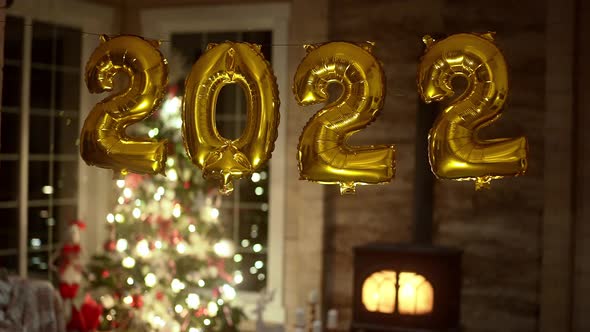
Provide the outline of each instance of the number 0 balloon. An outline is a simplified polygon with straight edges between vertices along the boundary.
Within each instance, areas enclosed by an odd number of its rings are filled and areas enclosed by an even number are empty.
[[[509,90],[507,68],[503,55],[494,43],[492,34],[477,35],[473,34],[457,34],[437,42],[428,36],[424,38],[427,48],[419,67],[418,78],[419,93],[425,102],[448,100],[454,97],[437,118],[429,136],[429,158],[433,173],[439,178],[457,180],[476,180],[476,189],[487,188],[491,180],[511,176],[517,176],[525,173],[527,166],[527,141],[525,137],[511,138],[499,138],[487,140],[479,138],[478,131],[498,119]],[[451,81],[458,76],[466,77],[468,84],[465,92],[455,97]]]
[[[228,194],[233,191],[233,180],[247,176],[259,168],[270,158],[278,132],[279,116],[278,86],[270,64],[264,58],[259,46],[247,43],[224,42],[220,44],[209,44],[205,53],[195,63],[186,81],[186,87],[183,105],[183,131],[185,147],[192,162],[202,170],[204,179],[217,180],[221,182],[221,193]],[[216,128],[215,113],[216,100],[221,89],[227,84],[239,84],[245,92],[247,109],[247,117],[246,126],[241,137],[233,140],[222,137]]]

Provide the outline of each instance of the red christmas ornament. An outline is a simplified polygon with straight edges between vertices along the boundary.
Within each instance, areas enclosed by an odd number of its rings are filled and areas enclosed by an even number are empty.
[[[110,241],[105,242],[104,246],[104,250],[108,252],[114,252],[116,249],[116,242],[112,240],[108,240]]]
[[[163,293],[160,291],[159,290],[156,294],[156,299],[160,300],[164,299],[164,293]]]
[[[133,301],[132,303],[132,307],[138,308],[142,308],[144,303],[143,301],[143,297],[139,294],[137,294],[132,296]]]
[[[184,189],[188,189],[187,190],[189,189],[191,184],[190,181],[185,181],[183,185]]]
[[[110,272],[107,270],[103,270],[101,274],[102,278],[108,278],[110,276]]]

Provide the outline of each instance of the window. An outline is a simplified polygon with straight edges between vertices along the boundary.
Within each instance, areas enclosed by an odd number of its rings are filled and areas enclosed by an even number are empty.
[[[242,290],[259,291],[266,286],[268,212],[269,208],[268,201],[269,168],[265,167],[261,172],[254,173],[250,179],[244,179],[235,182],[235,190],[231,195],[223,198],[219,217],[223,224],[228,237],[233,239],[236,249],[234,259],[238,264],[242,272],[243,280],[237,287]],[[173,33],[171,40],[172,55],[172,59],[183,59],[190,64],[194,63],[203,53],[208,43],[219,43],[227,40],[236,41],[244,41],[263,45],[262,50],[266,60],[271,61],[271,51],[272,31],[267,31],[245,32],[190,33]],[[217,128],[221,135],[231,139],[240,137],[246,124],[245,96],[241,88],[237,85],[232,84],[224,87],[218,96],[215,116]],[[187,77],[187,72],[180,76]]]
[[[17,271],[20,264],[26,264],[26,269],[35,276],[49,276],[49,264],[55,244],[60,241],[60,235],[67,222],[77,217],[77,177],[71,175],[78,172],[77,140],[79,119],[81,30],[62,25],[56,25],[34,20],[26,26],[23,18],[8,15],[5,29],[6,41],[5,67],[3,89],[3,111],[0,182],[5,189],[0,197],[0,214],[7,225],[2,228],[1,256],[2,265],[10,270]],[[19,251],[26,248],[26,263],[17,259]],[[24,230],[27,237],[15,237]],[[26,244],[18,243],[26,238]],[[22,230],[18,225],[26,225]]]
[[[5,27],[5,42],[0,152],[0,223],[0,267],[25,277],[52,279],[51,263],[69,222],[75,219],[84,219],[92,229],[95,223],[103,226],[102,200],[96,198],[104,192],[89,185],[95,182],[104,182],[105,174],[92,171],[80,161],[78,149],[79,126],[95,101],[83,89],[82,71],[86,58],[98,43],[98,37],[83,32],[107,32],[112,23],[112,11],[104,7],[71,0],[21,0],[16,2],[7,11]],[[90,200],[89,188],[93,188],[95,201]],[[94,217],[101,214],[100,222]]]
[[[264,318],[269,321],[283,322],[285,315],[283,300],[284,258],[284,234],[286,182],[286,149],[285,145],[286,133],[286,102],[281,102],[281,117],[275,149],[266,169],[262,170],[249,179],[240,180],[232,196],[225,198],[220,216],[238,248],[238,254],[235,258],[240,261],[245,278],[238,296],[246,312],[253,312],[259,291],[263,286],[274,292],[273,300],[267,305]],[[272,64],[277,80],[280,98],[284,101],[289,95],[290,80],[287,73],[287,63],[288,51],[286,47],[272,47],[276,44],[288,44],[289,3],[235,5],[205,6],[143,9],[141,17],[144,36],[167,41],[160,46],[172,65],[176,53],[181,52],[188,63],[192,65],[208,43],[229,40],[240,40],[262,44],[265,57]],[[243,104],[244,94],[238,86],[230,85],[223,88],[217,101],[216,124],[220,133],[229,138],[239,136],[244,128],[245,108]],[[191,66],[178,79],[184,80]]]

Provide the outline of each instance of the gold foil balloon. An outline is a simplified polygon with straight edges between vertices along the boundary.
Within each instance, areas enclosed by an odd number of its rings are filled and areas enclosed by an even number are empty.
[[[186,81],[186,87],[183,105],[183,131],[185,147],[193,163],[203,170],[204,179],[216,180],[221,183],[220,193],[227,194],[233,192],[233,180],[248,176],[263,165],[270,158],[278,132],[279,116],[278,86],[270,64],[264,58],[259,45],[244,43],[225,42],[220,44],[209,44],[206,51],[195,63]],[[244,90],[246,98],[247,120],[243,134],[238,139],[228,139],[221,136],[216,127],[215,113],[216,103],[220,90],[227,84],[238,84]]]
[[[111,38],[101,35],[101,43],[92,54],[86,66],[85,75],[86,84],[91,93],[99,93],[113,90],[114,81],[116,74],[124,74],[128,76],[129,84],[124,90],[104,99],[93,108],[86,119],[81,132],[80,143],[81,156],[87,164],[110,169],[124,174],[128,172],[154,174],[163,173],[165,165],[167,142],[138,137],[131,137],[125,132],[128,126],[148,117],[159,106],[164,95],[167,83],[168,69],[166,61],[158,48],[160,42],[147,40],[136,36],[123,35]]]
[[[476,189],[488,188],[491,180],[524,174],[527,167],[527,141],[525,137],[511,138],[481,139],[478,135],[478,131],[498,119],[509,90],[507,69],[504,57],[493,41],[493,33],[479,35],[473,34],[456,34],[437,42],[428,36],[423,37],[427,48],[419,67],[418,78],[419,93],[426,103],[434,101],[445,101],[445,106],[431,130],[429,137],[429,157],[432,171],[438,178],[457,180],[475,180]],[[463,76],[467,82],[467,87],[462,94],[455,96],[452,84],[453,78]]]
[[[342,95],[316,113],[304,127],[298,146],[298,157],[300,178],[324,184],[339,184],[341,194],[354,193],[356,184],[377,184],[391,181],[395,173],[395,149],[393,145],[362,146],[351,146],[346,142],[350,136],[366,127],[375,120],[384,103],[385,86],[383,70],[379,62],[372,53],[373,44],[368,42],[360,44],[344,42],[331,42],[317,45],[306,45],[307,54],[296,71],[293,88],[296,100],[300,105],[305,106],[328,101],[327,87],[331,83],[336,83],[342,86]]]

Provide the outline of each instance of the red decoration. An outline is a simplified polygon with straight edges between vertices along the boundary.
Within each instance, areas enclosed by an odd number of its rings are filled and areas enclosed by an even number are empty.
[[[160,291],[159,290],[156,294],[156,299],[160,300],[164,299],[164,295],[165,297],[164,293],[163,293]]]
[[[132,296],[133,301],[131,305],[136,308],[142,308],[144,303],[143,301],[143,297],[141,295],[137,294]]]
[[[126,186],[130,188],[131,189],[136,189],[143,181],[144,176],[138,174],[132,173],[131,173],[127,175],[125,179]]]
[[[114,252],[116,249],[116,242],[112,240],[105,242],[104,246],[104,250],[108,252]]]
[[[61,252],[62,255],[79,254],[80,252],[80,245],[76,244],[66,244],[62,247]]]
[[[207,314],[207,312],[206,308],[202,307],[199,307],[194,313],[195,317],[200,317]]]
[[[67,330],[75,330],[81,332],[89,332],[94,331],[98,328],[99,322],[99,318],[102,313],[102,306],[95,301],[87,294],[86,295],[83,303],[79,311],[74,305],[72,308],[72,315],[70,320],[67,325]]]
[[[60,283],[59,286],[60,290],[60,294],[63,299],[71,299],[75,297],[79,289],[80,285],[78,284]]]
[[[189,189],[191,185],[190,181],[185,181],[183,185],[184,189]]]
[[[103,270],[101,276],[102,274],[102,278],[108,278],[110,276],[110,272],[107,270]]]

